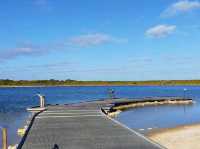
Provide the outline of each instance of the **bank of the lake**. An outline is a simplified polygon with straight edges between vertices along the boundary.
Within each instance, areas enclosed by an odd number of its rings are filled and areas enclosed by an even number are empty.
[[[200,124],[198,123],[199,124],[194,124],[179,126],[172,128],[159,129],[154,131],[153,131],[147,135],[150,139],[156,142],[169,149],[196,149],[200,148],[199,139],[200,141]]]
[[[44,86],[48,87],[49,86],[55,86],[53,87],[60,86],[199,86],[200,84],[200,80],[157,80],[139,81],[85,81],[66,79],[68,80],[56,80],[52,79],[48,80],[16,80],[4,79],[0,79],[0,87],[18,87],[22,86],[23,87],[29,86],[35,87]]]

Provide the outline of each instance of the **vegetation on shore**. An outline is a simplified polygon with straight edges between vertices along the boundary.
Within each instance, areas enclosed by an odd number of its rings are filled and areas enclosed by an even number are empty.
[[[52,79],[48,80],[15,80],[3,79],[1,80],[0,81],[0,86],[107,86],[111,85],[115,86],[120,85],[141,86],[145,86],[143,85],[150,86],[168,86],[185,85],[200,85],[200,80],[164,80],[146,81],[85,81],[69,80],[71,79],[65,80],[56,80]]]

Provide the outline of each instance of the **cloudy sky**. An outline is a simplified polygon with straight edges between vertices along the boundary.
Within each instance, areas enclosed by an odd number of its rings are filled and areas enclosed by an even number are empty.
[[[56,79],[98,80],[148,80],[171,79],[200,79],[200,20],[200,1],[196,0],[55,0],[8,0],[1,2],[0,9],[0,79]]]

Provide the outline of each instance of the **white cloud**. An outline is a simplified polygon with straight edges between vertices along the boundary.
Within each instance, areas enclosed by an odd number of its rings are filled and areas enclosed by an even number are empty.
[[[173,4],[166,9],[161,15],[161,16],[166,17],[168,17],[173,16],[178,14],[187,12],[191,11],[195,9],[200,9],[200,2],[196,0],[194,2],[194,0],[192,1],[186,0],[183,0],[179,1]]]
[[[69,50],[70,49],[75,47],[73,46],[78,46],[82,47],[87,46],[95,46],[103,44],[115,42],[113,43],[120,43],[128,41],[125,39],[115,38],[107,34],[99,33],[94,33],[96,34],[91,34],[81,35],[69,38],[67,41],[67,43],[62,41],[62,42],[56,44],[38,45],[27,43],[21,44],[13,48],[2,50],[2,53],[0,50],[0,62],[7,60],[12,59],[19,57],[30,56],[38,56],[46,54],[50,53],[48,52],[56,51],[59,49]]]
[[[25,43],[27,44],[23,44],[12,49],[9,49],[4,52],[3,51],[0,55],[0,61],[2,61],[15,58],[21,56],[27,56],[36,55],[40,55],[46,53],[44,52],[49,50],[44,47],[38,46],[40,45],[35,45],[28,43],[29,44]]]
[[[176,30],[176,26],[174,25],[159,25],[155,26],[151,28],[146,31],[146,35],[150,37],[158,38],[165,37],[171,34]]]
[[[108,43],[115,42],[123,42],[127,40],[123,39],[115,38],[107,34],[101,33],[96,33],[94,34],[89,34],[81,35],[73,37],[68,40],[68,44],[78,46],[84,47],[87,46],[94,46]]]

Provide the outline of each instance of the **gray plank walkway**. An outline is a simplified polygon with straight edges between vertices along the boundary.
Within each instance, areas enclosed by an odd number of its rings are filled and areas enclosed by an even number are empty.
[[[71,106],[52,106],[48,107],[48,110],[41,113],[37,115],[29,132],[22,147],[24,149],[51,149],[54,147],[61,149],[161,149],[162,147],[147,139],[141,135],[120,124],[120,123],[109,118],[103,114],[99,108],[103,104],[99,103],[94,103],[96,104],[91,104]]]

